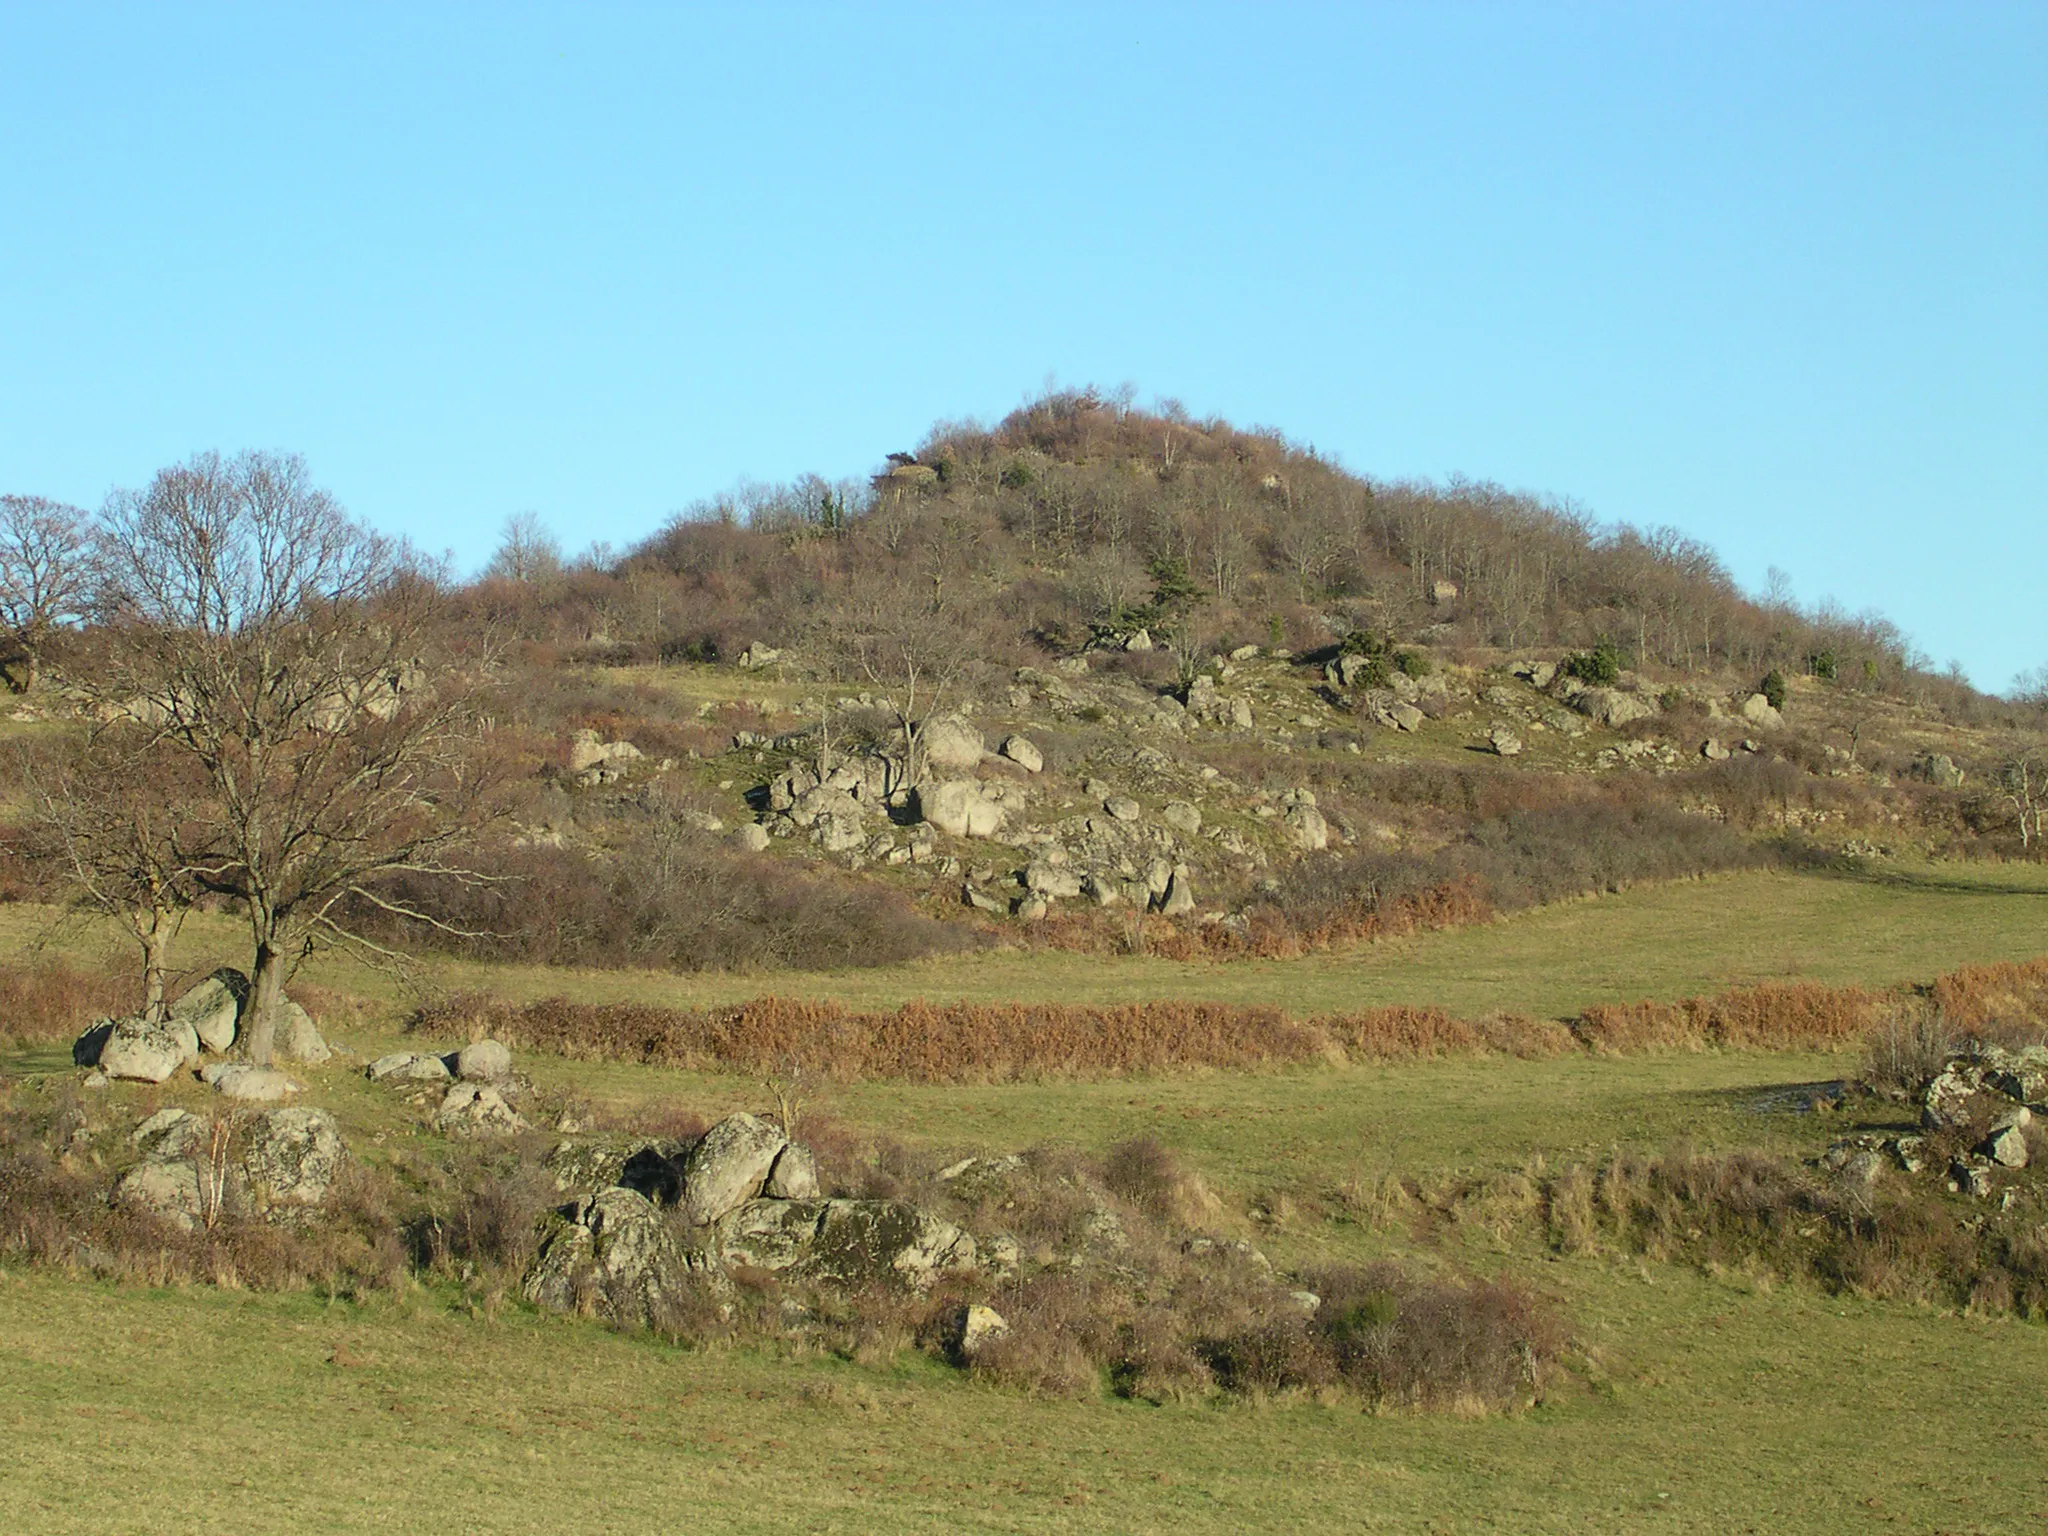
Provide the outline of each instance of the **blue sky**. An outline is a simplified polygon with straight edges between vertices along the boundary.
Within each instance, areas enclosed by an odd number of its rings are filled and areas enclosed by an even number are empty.
[[[1712,543],[1752,589],[1779,565],[1800,597],[1886,611],[1933,658],[1996,690],[2048,648],[2048,5],[1949,5],[881,6],[36,5],[0,0],[0,488],[88,503],[200,448],[294,448],[356,513],[475,565],[510,512],[535,509],[572,545],[631,542],[688,502],[745,478],[861,474],[943,417],[997,417],[1046,382],[1120,384],[1244,423],[1271,424],[1373,476],[1471,476],[1571,499],[1604,519],[1675,525]]]

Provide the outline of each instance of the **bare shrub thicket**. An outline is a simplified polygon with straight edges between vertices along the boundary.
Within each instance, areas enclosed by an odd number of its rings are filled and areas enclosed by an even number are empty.
[[[1115,1005],[915,1003],[887,1012],[856,1012],[829,1001],[770,997],[716,1009],[685,1011],[640,1004],[588,1004],[553,998],[522,1005],[485,997],[459,997],[416,1014],[413,1027],[426,1032],[485,1031],[507,1043],[579,1058],[624,1060],[691,1069],[775,1073],[791,1062],[841,1082],[875,1078],[936,1082],[1101,1076],[1203,1067],[1237,1069],[1358,1059],[1401,1059],[1493,1051],[1538,1057],[1569,1048],[1570,1031],[1561,1024],[1504,1016],[1471,1023],[1434,1008],[1392,1007],[1294,1022],[1276,1008],[1181,1002]]]
[[[922,915],[903,897],[843,875],[740,854],[710,837],[669,826],[657,827],[612,854],[544,846],[502,846],[465,856],[463,881],[392,875],[344,910],[351,927],[389,944],[441,950],[480,959],[597,967],[636,966],[743,971],[883,965],[972,944],[969,931]]]
[[[1983,1220],[1917,1186],[1887,1186],[1871,1192],[1848,1188],[1808,1168],[1756,1153],[1705,1155],[1678,1148],[1662,1155],[1621,1154],[1596,1168],[1573,1168],[1544,1178],[1541,1207],[1551,1243],[1567,1252],[1588,1252],[1610,1247],[1660,1260],[1742,1271],[1760,1269],[1836,1291],[2048,1317],[2048,1238],[2034,1224]]]

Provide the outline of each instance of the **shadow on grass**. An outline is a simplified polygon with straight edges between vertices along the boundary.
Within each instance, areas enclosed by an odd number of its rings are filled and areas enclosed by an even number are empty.
[[[1882,888],[1919,893],[2027,897],[2048,897],[2048,866],[2015,880],[1990,879],[1964,872],[1890,866],[1860,857],[1848,857],[1809,849],[1787,855],[1788,865],[1800,872]]]

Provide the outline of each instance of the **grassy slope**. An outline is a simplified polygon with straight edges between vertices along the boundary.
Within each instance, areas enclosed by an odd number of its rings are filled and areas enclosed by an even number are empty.
[[[488,1322],[446,1312],[425,1298],[359,1305],[203,1291],[153,1294],[1,1273],[0,1517],[10,1531],[279,1530],[649,1531],[710,1521],[731,1530],[1112,1530],[1351,1529],[1421,1531],[2022,1531],[2048,1516],[2048,1416],[2038,1410],[2048,1331],[1783,1291],[1767,1294],[1681,1272],[1582,1261],[1562,1287],[1588,1338],[1606,1343],[1614,1375],[1515,1420],[1383,1416],[1309,1404],[1230,1408],[1039,1402],[960,1381],[922,1362],[887,1370],[737,1351],[694,1354],[512,1311]]]
[[[928,1089],[871,1083],[822,1091],[813,1112],[916,1141],[1012,1147],[1050,1138],[1097,1146],[1145,1130],[1183,1150],[1240,1211],[1261,1197],[1283,1214],[1255,1235],[1282,1263],[1401,1250],[1519,1273],[1559,1299],[1596,1362],[1585,1385],[1516,1420],[1384,1417],[1310,1404],[1222,1407],[1047,1403],[972,1384],[910,1356],[880,1367],[741,1351],[685,1352],[510,1308],[484,1320],[425,1293],[351,1303],[209,1291],[149,1294],[44,1274],[0,1273],[0,1529],[280,1529],[650,1530],[706,1518],[736,1530],[1188,1530],[1330,1528],[1448,1531],[2021,1530],[2048,1518],[2047,1330],[1591,1257],[1552,1261],[1522,1239],[1457,1228],[1423,1245],[1345,1196],[1392,1168],[1433,1178],[1675,1141],[1805,1150],[1841,1132],[1828,1117],[1758,1112],[1764,1090],[1841,1074],[1842,1056],[1711,1054],[1524,1062],[1477,1060],[1115,1082]],[[2046,948],[2039,875],[1975,871],[1960,891],[1922,870],[1910,884],[1763,876],[1650,889],[1343,959],[1238,971],[1007,957],[851,979],[866,999],[951,995],[1186,994],[1198,982],[1311,1010],[1391,997],[1562,1013],[1603,996],[1669,995],[1787,970],[1834,979],[1887,979]],[[523,1063],[542,1083],[616,1105],[763,1106],[758,1084],[536,1057]],[[305,1074],[371,1158],[422,1114],[336,1065]],[[190,1084],[108,1091],[126,1113],[204,1095]],[[389,1012],[338,1033],[361,1057],[392,1038]],[[586,978],[466,974],[509,990],[582,989]],[[0,1066],[63,1073],[62,1052],[41,1052]],[[680,990],[671,978],[599,977],[614,987]],[[0,913],[0,953],[18,948],[21,913]],[[681,982],[700,999],[729,982]]]
[[[1746,981],[1796,977],[1830,982],[1919,980],[1963,964],[2048,953],[2048,874],[2039,866],[1894,866],[1868,876],[1821,874],[1746,874],[1640,887],[1619,895],[1554,905],[1480,926],[1290,962],[1211,964],[1009,951],[852,972],[690,976],[632,971],[573,971],[432,961],[422,971],[436,987],[485,989],[519,999],[566,993],[590,1000],[631,1000],[697,1006],[762,995],[828,996],[856,1005],[892,1006],[909,999],[1113,1001],[1168,998],[1278,1004],[1300,1015],[1395,1002],[1436,1003],[1470,1016],[1497,1010],[1564,1017],[1593,1003],[1702,994]],[[243,930],[225,919],[197,917],[188,926],[178,959],[189,968],[245,962]],[[395,1003],[399,992],[388,979],[338,955],[316,960],[307,978]],[[49,921],[40,909],[0,906],[0,954],[16,955]],[[101,936],[73,931],[55,944],[56,952],[127,964],[127,952]]]

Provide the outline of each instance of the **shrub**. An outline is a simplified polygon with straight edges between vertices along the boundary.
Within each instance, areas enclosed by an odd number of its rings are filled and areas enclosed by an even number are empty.
[[[1563,660],[1562,669],[1566,675],[1592,686],[1611,686],[1619,680],[1621,669],[1620,653],[1611,640],[1601,636],[1590,650],[1571,653]]]
[[[753,970],[884,965],[972,944],[972,931],[921,915],[902,896],[843,875],[794,867],[782,861],[738,854],[716,841],[663,824],[607,860],[572,848],[504,847],[473,855],[470,881],[400,877],[380,888],[377,895],[432,920],[412,921],[366,901],[349,913],[356,930],[385,941],[479,958],[553,965],[664,966],[682,970]]]
[[[1758,690],[1774,710],[1782,710],[1785,706],[1787,695],[1787,683],[1781,671],[1773,669],[1763,677]]]

